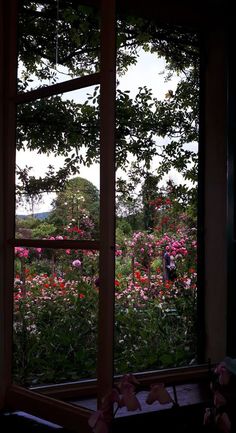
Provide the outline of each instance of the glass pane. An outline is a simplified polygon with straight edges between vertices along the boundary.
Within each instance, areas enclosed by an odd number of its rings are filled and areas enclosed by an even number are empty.
[[[17,112],[16,175],[16,238],[47,239],[60,236],[64,238],[83,239],[97,239],[99,235],[99,136],[97,100],[99,89],[95,86],[86,89],[55,96],[20,105]]]
[[[20,2],[18,33],[18,89],[22,91],[34,89],[42,86],[49,85],[68,80],[72,78],[78,77],[98,71],[98,57],[100,34],[100,26],[98,12],[96,8],[82,5],[83,2],[66,2],[59,0],[53,0],[49,2],[39,1],[24,0]]]
[[[97,251],[75,250],[61,250],[15,247],[15,266],[13,340],[14,344],[13,355],[14,381],[18,384],[26,386],[55,383],[95,377],[97,354],[97,327],[98,293],[96,283],[98,272],[98,255]]]
[[[117,141],[116,145],[117,179],[116,269],[115,336],[115,374],[190,365],[197,362],[197,204],[199,69],[198,38],[196,34],[185,33],[179,28],[158,28],[154,22],[133,17],[118,19],[118,68],[119,84],[117,90]],[[131,29],[133,35],[131,48]]]

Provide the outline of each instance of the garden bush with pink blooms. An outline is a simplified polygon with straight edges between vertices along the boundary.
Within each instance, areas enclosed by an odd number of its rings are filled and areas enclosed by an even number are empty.
[[[97,284],[98,272],[98,253],[94,251],[51,250],[20,248],[15,248],[16,264],[14,295],[14,371],[15,381],[20,384],[29,385],[52,383],[96,377],[98,292]],[[165,234],[159,238],[155,232],[151,234],[144,231],[135,232],[125,240],[123,246],[116,244],[115,313],[115,373],[122,373],[186,365],[194,361],[196,350],[196,236],[195,230],[183,228],[176,232],[176,237]],[[173,281],[163,281],[162,251],[168,245],[175,256],[178,277]]]
[[[148,229],[141,225],[136,229],[124,218],[117,222],[115,291],[114,365],[116,374],[181,366],[196,362],[196,306],[197,302],[196,271],[196,257],[197,253],[196,232],[194,221],[181,209],[177,212],[175,202],[163,195],[149,203],[152,214],[153,226]],[[96,377],[99,282],[99,252],[86,250],[29,248],[15,247],[14,319],[14,377],[16,384],[33,385],[63,382]],[[59,240],[66,239],[92,239],[96,237],[92,230],[95,226],[88,211],[86,217],[86,224],[68,218],[65,226],[55,226],[53,219],[41,223],[35,228],[35,221],[31,237],[40,237]],[[174,258],[178,275],[172,281],[164,279],[163,264],[163,254],[167,247]]]
[[[131,372],[186,365],[195,361],[196,347],[196,244],[195,238],[196,234],[194,230],[179,230],[176,237],[171,237],[166,234],[159,239],[153,234],[142,232],[135,232],[127,243],[127,249],[124,257],[120,252],[117,261],[117,278],[115,282],[116,291],[115,364],[115,369],[117,373]],[[163,250],[167,245],[174,254],[178,275],[174,281],[164,281],[162,260]],[[122,272],[123,264],[126,271],[128,259],[130,264],[130,270],[128,275]]]

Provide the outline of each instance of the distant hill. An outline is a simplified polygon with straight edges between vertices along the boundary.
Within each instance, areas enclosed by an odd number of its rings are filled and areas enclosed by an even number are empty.
[[[49,216],[50,212],[43,212],[39,213],[35,213],[33,216],[34,218],[42,220],[47,218]],[[26,219],[32,216],[30,215],[16,215],[17,218],[22,219]]]

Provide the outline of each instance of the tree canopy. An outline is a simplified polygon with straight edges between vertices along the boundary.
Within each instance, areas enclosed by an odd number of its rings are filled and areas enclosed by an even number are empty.
[[[154,157],[160,157],[160,163],[155,175],[162,177],[174,167],[185,179],[192,182],[192,186],[176,187],[183,201],[195,200],[196,190],[198,155],[193,143],[198,142],[199,78],[199,51],[198,36],[178,27],[168,26],[160,28],[154,21],[132,16],[117,15],[117,68],[118,78],[127,71],[128,67],[137,63],[140,49],[166,59],[166,80],[170,80],[174,73],[179,74],[179,81],[175,92],[168,91],[165,100],[158,100],[147,86],[141,88],[133,99],[129,94],[129,89],[122,91],[117,86],[116,131],[116,167],[128,170],[129,155],[135,162],[132,169],[132,176],[143,170],[151,172],[151,163]],[[35,82],[40,86],[58,81],[58,70],[71,77],[80,76],[99,70],[100,30],[99,25],[99,12],[96,8],[80,5],[74,0],[65,0],[57,9],[58,3],[45,0],[38,1],[22,0],[20,5],[19,22],[19,90],[29,90]],[[79,164],[90,166],[94,161],[99,162],[99,88],[97,86],[85,102],[79,103],[65,98],[63,94],[19,105],[17,116],[17,149],[37,150],[38,153],[53,154],[57,156],[64,156],[64,164],[58,171],[49,165],[45,177],[37,178],[31,174],[29,167],[16,169],[19,181],[18,194],[36,194],[46,191],[60,191],[68,178],[79,174]],[[161,137],[165,142],[161,146],[157,144],[157,137]],[[117,191],[123,192],[122,187],[122,182],[118,183]]]
[[[99,193],[96,187],[88,180],[80,177],[76,177],[66,181],[65,188],[57,194],[57,196],[53,203],[53,209],[49,217],[49,222],[53,223],[57,228],[58,233],[61,234],[65,228],[69,230],[73,227],[78,227],[83,232],[83,236],[89,236],[98,237],[99,223]]]

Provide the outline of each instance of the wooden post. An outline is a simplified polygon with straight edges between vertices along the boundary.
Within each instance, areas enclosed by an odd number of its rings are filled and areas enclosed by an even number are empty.
[[[116,49],[115,34],[115,0],[101,0],[101,70],[100,105],[100,205],[100,237],[101,241],[100,256],[100,294],[99,311],[98,362],[98,405],[100,405],[101,400],[104,395],[111,390],[113,382],[113,339],[114,317],[114,290],[115,268],[115,96],[116,75],[115,56]]]
[[[16,82],[17,59],[16,50],[16,31],[17,1],[13,0],[0,3],[0,38],[1,42],[0,55],[0,141],[0,158],[1,162],[0,177],[0,243],[1,247],[0,254],[0,408],[4,408],[7,388],[8,389],[12,381],[12,312],[14,256],[14,249],[10,244],[9,240],[14,239],[14,208],[15,196],[14,185],[15,175],[14,171],[15,165],[15,146]]]

